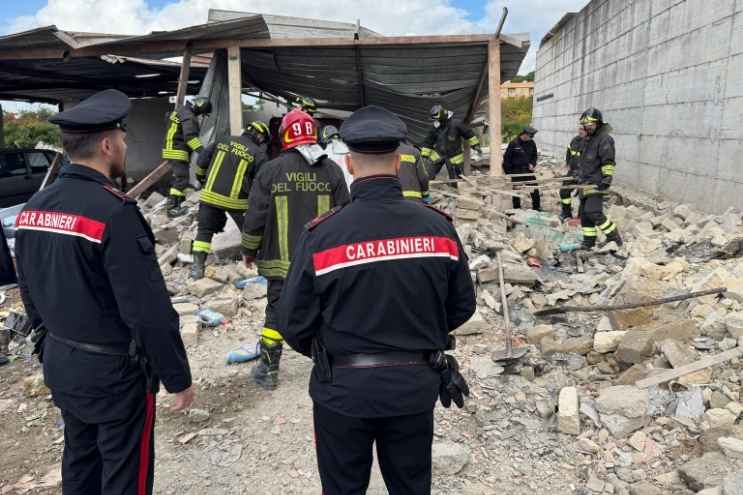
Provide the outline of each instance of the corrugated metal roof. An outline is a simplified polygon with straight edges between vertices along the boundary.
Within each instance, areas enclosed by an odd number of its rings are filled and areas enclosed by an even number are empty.
[[[121,66],[107,64],[92,54],[121,53],[130,55],[143,53],[152,58],[180,55],[187,44],[192,42],[196,53],[223,46],[220,41],[229,40],[255,47],[242,49],[244,87],[258,89],[279,96],[306,95],[317,99],[322,109],[353,110],[365,104],[379,104],[391,109],[406,121],[414,139],[421,139],[429,125],[428,113],[432,104],[441,102],[463,119],[472,107],[481,81],[487,74],[489,36],[387,38],[355,24],[289,17],[212,10],[209,16],[216,21],[179,30],[106,40],[106,35],[60,32],[53,26],[0,38],[0,93],[49,96],[57,89],[61,93],[78,89],[89,91],[104,87],[117,87],[128,92],[137,91],[144,95],[160,84],[174,89],[178,69],[162,68],[162,78],[136,79],[135,74],[144,68],[131,60]],[[516,74],[529,47],[528,35],[501,35],[501,80],[508,80]],[[60,53],[51,59],[8,60],[8,53],[21,53],[30,47],[36,49],[52,48]],[[61,59],[61,54],[72,48],[72,57],[66,62]],[[276,38],[280,47],[264,42]],[[480,99],[487,95],[487,88],[483,88]],[[353,42],[358,30],[361,41]],[[304,41],[313,37],[309,47]]]
[[[396,113],[405,121],[414,140],[421,140],[430,127],[429,110],[434,103],[441,103],[464,119],[472,105],[483,73],[487,69],[488,49],[487,43],[468,45],[382,46],[322,47],[259,49],[242,49],[244,83],[246,87],[254,86],[263,91],[288,98],[299,93],[317,99],[320,109],[354,110],[364,105],[377,104],[385,107]],[[528,49],[528,42],[515,46],[507,42],[501,45],[501,79],[507,80],[515,76]],[[487,95],[487,85],[482,92],[483,97]]]
[[[345,36],[352,37],[357,31],[357,24],[351,23],[277,15],[273,15],[217,9],[209,9],[208,22],[213,22],[237,19],[246,16],[262,16],[269,30],[271,38],[308,37],[315,37],[319,38],[337,36]],[[358,26],[359,37],[380,36],[380,34],[362,26]]]
[[[568,23],[571,19],[578,14],[574,12],[568,12],[563,16],[553,28],[548,31],[542,39],[540,43],[540,47],[557,34],[564,25]]]
[[[180,64],[171,62],[111,56],[61,59],[17,60],[0,60],[0,99],[9,99],[20,98],[43,101],[52,100],[80,99],[102,89],[117,88],[132,97],[158,96],[163,91],[175,92],[180,71]],[[190,89],[195,93],[206,72],[206,67],[202,65],[192,67],[190,79],[197,81]]]

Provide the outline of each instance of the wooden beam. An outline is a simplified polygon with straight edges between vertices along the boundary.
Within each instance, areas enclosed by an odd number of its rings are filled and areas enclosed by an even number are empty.
[[[743,348],[739,347],[714,355],[706,357],[694,362],[671,370],[663,371],[644,379],[637,381],[635,385],[639,388],[643,389],[679,378],[679,377],[711,367],[715,366],[743,355]]]
[[[168,173],[172,167],[171,162],[166,160],[162,162],[149,174],[129,190],[126,194],[131,198],[136,200],[138,197]]]
[[[183,58],[181,66],[176,96],[176,108],[180,107],[184,104],[187,91],[190,72],[191,60],[191,51],[187,47],[183,54]]]
[[[229,111],[230,133],[234,136],[240,136],[243,126],[242,104],[241,97],[242,79],[240,47],[237,45],[233,45],[228,48],[228,76],[229,98]]]
[[[469,144],[464,140],[463,147],[464,160],[463,167],[463,172],[465,176],[471,175],[472,166],[471,155],[471,148]]]
[[[56,178],[58,174],[62,164],[62,160],[63,156],[61,153],[56,153],[54,158],[51,164],[48,169],[46,174],[39,188],[40,191],[52,183]]]
[[[498,176],[503,174],[502,165],[501,143],[502,139],[501,130],[501,112],[500,79],[501,67],[500,58],[501,52],[499,39],[491,39],[488,44],[488,57],[489,61],[488,66],[489,79],[488,84],[489,96],[489,125],[490,147],[490,175]]]
[[[367,37],[356,40],[351,37],[311,38],[253,39],[237,41],[233,39],[193,40],[191,47],[194,54],[211,52],[217,49],[228,48],[236,44],[242,48],[264,49],[288,47],[335,47],[368,46],[428,45],[447,44],[470,45],[486,45],[493,35],[437,35],[435,36],[423,36]],[[98,56],[113,53],[124,56],[140,56],[150,53],[167,53],[180,54],[185,48],[185,41],[155,41],[149,42],[145,40],[129,44],[125,42],[87,46],[71,51],[71,57]],[[5,59],[60,58],[63,54],[58,50],[32,51],[14,50],[0,53],[0,61],[6,53]]]
[[[468,45],[487,44],[491,39],[493,35],[439,35],[425,36],[387,36],[367,37],[356,40],[350,37],[314,38],[294,38],[250,40],[245,40],[238,42],[241,48],[267,48],[321,46],[331,47],[338,46],[375,46],[408,45],[416,44],[420,45],[453,44]]]

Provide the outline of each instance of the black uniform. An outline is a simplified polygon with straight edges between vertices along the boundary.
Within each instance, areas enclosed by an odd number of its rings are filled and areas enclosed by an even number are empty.
[[[193,244],[193,251],[207,253],[211,251],[211,240],[214,234],[222,231],[226,223],[226,214],[230,215],[241,229],[243,216],[248,207],[248,196],[252,182],[259,168],[266,160],[265,151],[247,135],[238,137],[226,136],[204,149],[198,159],[198,171],[204,171],[197,174],[203,184],[200,194],[200,203],[198,215],[198,229],[196,238]]]
[[[460,121],[449,118],[444,124],[437,128],[433,127],[425,139],[421,151],[422,156],[429,159],[435,164],[439,164],[435,171],[431,171],[433,176],[437,175],[442,165],[446,164],[448,174],[450,179],[456,179],[463,174],[464,154],[461,140],[465,140],[473,147],[479,146],[479,140],[471,128]]]
[[[475,294],[464,251],[451,221],[441,212],[404,198],[398,177],[382,175],[358,179],[351,185],[352,203],[314,221],[300,237],[281,301],[281,331],[290,347],[315,360],[310,382],[310,394],[314,402],[314,418],[318,464],[324,492],[339,495],[364,493],[368,483],[372,458],[372,444],[375,440],[381,469],[390,494],[430,494],[433,409],[443,378],[427,364],[426,354],[447,348],[448,334],[470,318],[475,309]],[[380,113],[378,107],[366,107],[349,118],[340,131],[351,148],[351,137],[372,131],[375,121],[367,121]]]
[[[408,199],[417,200],[421,200],[428,196],[428,186],[430,179],[424,160],[416,147],[406,143],[402,143],[399,148],[400,158],[400,167],[398,175],[402,188],[403,196]]]
[[[603,211],[605,193],[611,185],[615,169],[615,148],[614,141],[610,134],[610,125],[602,124],[593,135],[589,135],[585,139],[579,162],[579,184],[584,185],[595,186],[595,190],[582,191],[581,198],[580,215],[585,248],[594,247],[599,229],[604,233],[609,241],[622,242],[616,224],[606,217]]]
[[[199,137],[199,126],[197,118],[192,109],[191,104],[187,104],[171,112],[168,117],[166,132],[162,153],[162,158],[171,161],[172,166],[173,180],[169,194],[172,196],[183,197],[189,184],[189,163],[191,153],[199,150],[203,147]]]
[[[566,150],[566,163],[568,167],[568,174],[573,180],[563,182],[562,187],[570,186],[576,183],[579,175],[579,170],[580,158],[584,142],[584,138],[577,134],[571,141]],[[563,217],[572,217],[572,189],[561,189],[559,194],[561,201],[561,206]]]
[[[503,169],[506,174],[531,174],[530,165],[536,165],[538,156],[538,152],[536,144],[533,139],[525,141],[517,137],[509,143],[503,158]],[[540,194],[537,189],[531,192],[532,206],[533,210],[540,210]],[[523,182],[536,180],[536,175],[524,175],[526,176],[512,178],[512,182]],[[520,198],[514,197],[512,201],[513,208],[521,208]]]
[[[156,259],[153,234],[134,201],[119,192],[108,178],[87,166],[69,164],[54,183],[32,197],[17,218],[16,250],[21,296],[34,328],[45,327],[47,332],[41,344],[45,381],[65,421],[65,444],[62,465],[64,495],[127,494],[145,495],[153,490],[155,395],[160,380],[171,394],[191,387],[191,376],[184,346],[180,337],[178,316],[172,306]],[[66,128],[79,123],[102,124],[101,119],[121,118],[129,104],[124,94],[111,90],[92,96],[68,112],[63,112],[49,120]]]

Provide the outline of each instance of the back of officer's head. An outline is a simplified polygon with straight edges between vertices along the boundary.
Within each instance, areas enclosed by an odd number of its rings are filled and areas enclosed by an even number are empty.
[[[341,137],[351,151],[347,157],[347,165],[350,173],[356,178],[381,174],[397,174],[400,163],[398,148],[401,141],[406,137],[407,131],[405,124],[394,114],[379,106],[371,105],[354,112],[342,125],[340,131]]]
[[[59,126],[61,130],[61,139],[63,148],[73,163],[89,166],[113,178],[123,175],[126,151],[125,135],[126,127],[125,121],[131,104],[126,95],[116,90],[106,90],[95,94],[72,108],[52,116],[48,121]]]
[[[71,133],[61,132],[62,147],[73,163],[84,164],[93,164],[106,167],[111,170],[111,176],[116,177],[121,176],[124,172],[124,166],[126,150],[125,135],[122,130],[106,130],[92,133]]]

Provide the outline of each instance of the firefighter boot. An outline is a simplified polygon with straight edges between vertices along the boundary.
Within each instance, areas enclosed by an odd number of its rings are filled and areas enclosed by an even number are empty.
[[[187,212],[187,208],[181,205],[185,201],[185,196],[180,196],[170,195],[166,206],[167,210],[167,217],[172,218],[178,217],[183,215]]]
[[[283,346],[281,342],[277,343],[275,342],[267,343],[265,338],[261,340],[260,353],[260,361],[257,365],[253,367],[251,374],[256,384],[267,390],[273,390],[277,388],[278,384],[278,376],[280,359],[282,354]]]
[[[570,205],[567,205],[563,204],[561,210],[560,216],[559,217],[562,222],[564,222],[572,218],[572,209]]]
[[[200,279],[204,277],[205,269],[205,264],[208,253],[202,251],[198,251],[193,253],[194,262],[191,268],[191,277],[194,281]]]
[[[619,233],[618,229],[615,229],[615,230],[606,236],[607,243],[608,242],[615,242],[618,247],[622,247],[623,245],[623,241]]]

